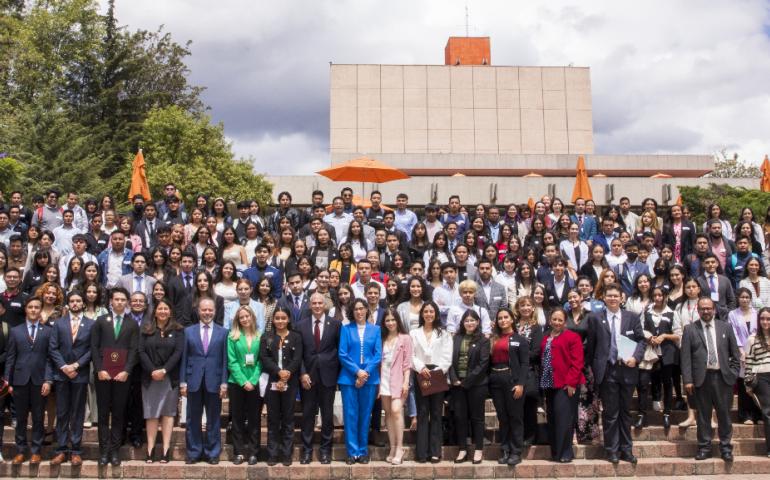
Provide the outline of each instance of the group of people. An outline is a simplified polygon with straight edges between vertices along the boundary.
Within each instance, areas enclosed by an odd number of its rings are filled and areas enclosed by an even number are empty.
[[[661,219],[656,201],[645,198],[640,215],[631,211],[628,197],[600,213],[592,200],[576,199],[571,210],[558,198],[544,197],[531,208],[524,205],[463,207],[457,195],[444,204],[410,209],[406,193],[397,195],[394,209],[383,206],[380,192],[371,192],[369,206],[353,205],[353,189],[346,188],[326,206],[323,191],[314,191],[309,208],[294,208],[290,192],[280,192],[274,210],[266,215],[257,201],[240,200],[232,213],[225,199],[198,195],[188,208],[173,184],[167,184],[160,202],[133,197],[129,212],[117,213],[111,196],[79,202],[78,193],[68,192],[63,203],[54,188],[25,207],[21,191],[11,192],[7,203],[0,192],[0,360],[8,393],[1,411],[9,410],[16,429],[14,464],[39,463],[47,435],[55,435],[57,446],[51,464],[81,464],[83,426],[98,423],[100,465],[121,465],[120,446],[127,441],[146,450],[146,462],[170,462],[173,426],[179,420],[186,428],[186,462],[220,462],[223,398],[228,398],[235,464],[261,461],[261,418],[267,407],[267,465],[292,464],[296,401],[301,402],[301,464],[312,462],[317,417],[321,415],[317,461],[331,463],[335,403],[341,402],[348,464],[369,462],[369,444],[383,445],[383,414],[392,465],[404,460],[403,431],[416,429],[415,461],[439,463],[446,442],[460,446],[455,463],[483,461],[485,401],[491,397],[499,423],[500,463],[516,466],[526,446],[546,440],[555,462],[572,462],[575,443],[603,442],[608,462],[635,462],[631,430],[646,428],[650,410],[662,411],[662,427],[670,428],[673,409],[690,412],[679,428],[697,426],[698,460],[709,458],[716,423],[722,459],[732,462],[732,398],[737,392],[740,421],[763,424],[770,457],[770,281],[767,277],[770,207],[763,221],[745,207],[733,227],[717,205],[709,206],[707,222],[696,228],[686,207],[673,204]],[[538,438],[538,411],[546,411],[547,438]],[[639,398],[636,418],[630,414],[634,390]]]

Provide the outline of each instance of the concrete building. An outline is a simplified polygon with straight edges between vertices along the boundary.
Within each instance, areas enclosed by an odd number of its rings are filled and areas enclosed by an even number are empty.
[[[366,154],[407,172],[413,178],[378,186],[389,202],[399,191],[409,192],[411,203],[445,202],[450,194],[459,193],[464,203],[519,203],[548,193],[570,201],[578,156],[583,154],[597,204],[616,203],[621,196],[628,196],[635,205],[649,196],[664,204],[677,200],[677,186],[707,183],[701,177],[714,169],[713,155],[594,155],[590,69],[586,67],[542,67],[492,66],[489,37],[451,37],[445,46],[445,65],[330,65],[330,159],[332,166]],[[317,176],[270,177],[282,189],[293,191],[297,203],[309,202],[313,185],[334,194],[344,186]],[[359,194],[362,184],[352,185]],[[735,186],[744,182],[730,180]]]

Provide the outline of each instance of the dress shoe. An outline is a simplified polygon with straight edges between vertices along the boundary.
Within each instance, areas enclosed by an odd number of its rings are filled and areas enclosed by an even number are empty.
[[[572,461],[572,459],[568,458],[561,458],[560,460],[559,458],[559,463],[571,463]]]
[[[508,457],[507,464],[509,466],[515,466],[521,463],[522,461],[521,457],[518,455],[512,455]]]
[[[326,465],[330,464],[331,462],[331,458],[329,454],[321,454],[320,459],[320,463]]]
[[[436,464],[440,463],[441,459],[438,457],[431,457],[430,459],[430,463],[435,464]]]
[[[56,455],[51,459],[50,464],[55,466],[60,465],[65,462],[66,462],[66,454],[64,453],[60,453]]]
[[[352,456],[348,456],[345,462],[348,465],[352,465],[356,463],[356,458]]]
[[[283,460],[282,465],[287,467],[291,466],[293,462],[291,458],[289,458]]]
[[[617,453],[609,453],[607,459],[608,461],[613,464],[618,464],[619,462],[619,458]]]
[[[244,461],[244,456],[242,455],[236,455],[234,459],[233,460],[233,464],[235,465],[239,465],[243,463]]]
[[[15,455],[12,461],[12,464],[15,465],[21,465],[26,459],[24,455],[22,454],[18,454],[16,455]]]
[[[121,460],[119,454],[115,453],[111,455],[111,460],[110,462],[113,467],[117,467],[121,465]]]
[[[99,457],[98,464],[100,466],[105,466],[109,464],[109,458],[107,454],[104,454]]]
[[[663,421],[663,428],[667,430],[670,429],[671,425],[670,416],[669,414],[665,414],[664,413],[662,423]]]
[[[503,451],[501,456],[498,459],[498,464],[503,465],[507,464],[509,456],[509,452],[505,451]]]
[[[198,463],[200,460],[195,458],[187,457],[185,461],[186,464],[191,465]]]
[[[312,453],[306,452],[307,453],[303,453],[300,462],[300,464],[305,465],[310,464],[312,459]]]
[[[367,464],[370,462],[370,458],[369,455],[363,455],[359,457],[358,456],[357,463],[363,464]]]
[[[722,460],[726,462],[733,462],[733,454],[730,452],[723,452],[721,455]]]
[[[638,429],[642,429],[645,425],[645,414],[641,413],[643,414],[639,414],[634,424],[633,423],[633,428]]]
[[[267,463],[268,466],[275,466],[278,462],[277,458],[273,457],[269,457]]]
[[[701,450],[699,451],[698,451],[695,457],[695,460],[699,461],[706,460],[711,458],[711,451]]]
[[[210,458],[209,460],[208,458],[208,463],[211,465],[217,465],[219,462],[219,458]]]
[[[256,465],[258,461],[258,459],[256,455],[251,455],[253,456],[250,456],[247,463],[249,464],[247,465]]]
[[[30,458],[30,465],[38,465],[41,463],[42,459],[40,454],[32,454]]]
[[[638,463],[638,459],[631,453],[621,453],[619,457],[622,460],[630,463],[635,465]]]
[[[71,464],[73,467],[77,467],[82,466],[83,461],[81,455],[77,454],[72,454],[71,457]]]

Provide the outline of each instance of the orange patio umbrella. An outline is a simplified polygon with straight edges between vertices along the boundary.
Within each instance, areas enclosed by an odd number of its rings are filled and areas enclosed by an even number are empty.
[[[145,162],[142,150],[139,149],[132,163],[132,178],[128,196],[129,202],[137,194],[142,195],[145,201],[151,201],[151,195],[147,179]]]
[[[770,159],[768,159],[768,155],[766,155],[762,163],[761,168],[762,175],[760,183],[760,188],[762,192],[770,192]]]
[[[577,174],[572,196],[572,203],[574,203],[577,198],[582,198],[586,200],[592,200],[592,193],[585,165],[584,157],[582,155],[578,157],[577,166]]]
[[[316,172],[334,181],[349,181],[377,183],[383,183],[396,180],[406,179],[410,178],[407,174],[397,169],[382,162],[369,157],[363,156],[335,166]]]

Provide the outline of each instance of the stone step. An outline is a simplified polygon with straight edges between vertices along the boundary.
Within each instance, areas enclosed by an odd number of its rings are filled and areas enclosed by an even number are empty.
[[[639,458],[693,458],[697,452],[697,443],[692,441],[674,442],[646,441],[634,441],[634,454]],[[766,455],[764,439],[733,439],[733,452],[736,457]],[[592,445],[575,445],[574,450],[576,459],[604,459],[606,455],[603,447],[599,444]],[[522,458],[533,460],[547,460],[551,458],[550,447],[546,445],[535,445],[525,449]],[[121,449],[121,458],[128,460],[142,460],[146,459],[144,447],[136,449],[124,445]],[[100,453],[98,443],[83,444],[83,457],[87,459],[97,459]],[[369,447],[372,460],[385,460],[389,452],[389,447]],[[347,457],[345,446],[341,444],[334,444],[332,450],[332,459],[336,461],[344,461]],[[497,459],[500,455],[500,446],[495,444],[484,447],[484,459]],[[185,457],[184,444],[176,443],[172,447],[172,459],[182,461]],[[459,451],[457,446],[442,446],[442,458],[454,459]],[[220,460],[229,462],[234,456],[231,445],[225,445]],[[413,460],[415,452],[414,445],[405,445],[404,460]],[[11,458],[15,453],[15,446],[6,444],[3,449],[4,457]],[[44,447],[42,454],[44,459],[50,459],[55,453],[53,447]],[[301,447],[295,442],[293,457],[297,462],[301,454]],[[715,442],[712,450],[714,455],[718,457],[718,446]]]
[[[458,466],[446,460],[438,464],[419,464],[409,461],[397,467],[377,460],[366,465],[356,465],[350,466],[337,462],[330,465],[321,465],[316,462],[309,465],[300,465],[296,463],[289,467],[280,465],[269,467],[262,463],[254,466],[222,464],[212,466],[205,464],[189,465],[176,461],[165,465],[155,464],[149,465],[139,461],[126,461],[119,467],[99,467],[94,461],[87,461],[80,467],[73,468],[69,463],[54,468],[47,463],[32,468],[29,464],[13,466],[7,462],[0,466],[0,477],[78,478],[195,479],[233,479],[309,480],[354,479],[360,480],[393,478],[397,479],[426,478],[453,479],[482,478],[487,479],[500,478],[605,477],[659,476],[670,475],[687,476],[692,475],[767,474],[770,470],[770,458],[752,457],[736,457],[734,462],[728,464],[719,459],[713,459],[697,462],[691,459],[641,459],[636,466],[623,462],[613,465],[603,460],[576,460],[569,464],[560,464],[542,460],[527,460],[515,467],[502,466],[493,461],[485,461],[478,465],[463,464]]]

